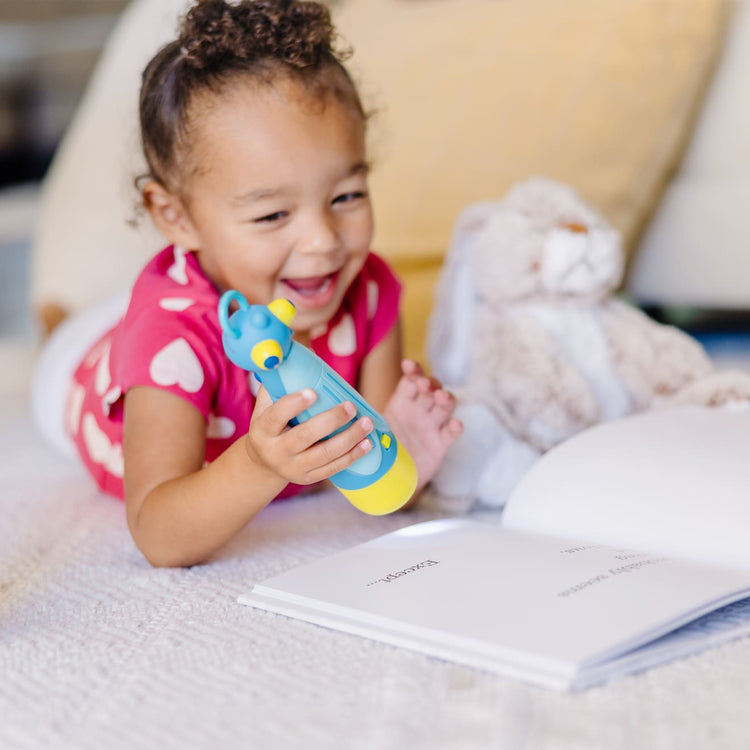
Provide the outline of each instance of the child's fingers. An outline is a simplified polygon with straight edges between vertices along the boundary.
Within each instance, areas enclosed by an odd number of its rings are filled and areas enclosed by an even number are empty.
[[[279,435],[287,428],[289,422],[312,405],[318,396],[313,389],[306,388],[294,393],[288,394],[273,402],[265,389],[260,388],[253,413],[253,421],[263,425],[264,430],[270,434]]]
[[[253,409],[253,414],[259,414],[263,412],[273,404],[273,402],[264,386],[260,385],[257,392],[255,405]]]
[[[357,413],[355,406],[350,402],[342,402],[326,410],[295,426],[287,437],[288,444],[292,446],[294,451],[300,453],[326,438],[333,433],[344,427],[356,417]],[[370,429],[372,429],[372,421],[369,419]]]
[[[345,430],[325,440],[319,442],[300,455],[299,460],[305,464],[305,477],[307,482],[315,482],[323,480],[348,467],[372,449],[373,445],[371,441],[367,436],[373,429],[372,420],[368,417],[364,417]]]

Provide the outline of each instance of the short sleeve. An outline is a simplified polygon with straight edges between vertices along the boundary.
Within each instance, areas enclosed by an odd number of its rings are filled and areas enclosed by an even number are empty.
[[[201,315],[190,309],[194,304],[183,310],[167,309],[157,306],[135,315],[126,315],[113,336],[110,357],[112,381],[124,393],[134,386],[151,386],[173,393],[194,405],[207,420],[210,416],[220,374],[215,352],[221,350],[220,342],[214,341],[215,333],[201,321]]]
[[[399,281],[383,259],[370,252],[361,270],[347,291],[340,308],[323,331],[314,336],[311,344],[314,351],[351,385],[357,386],[362,365],[365,358],[392,329],[398,320],[401,289]]]
[[[366,298],[367,323],[363,354],[366,355],[380,343],[398,322],[400,312],[401,284],[388,264],[378,255],[371,253],[368,258],[362,273]]]

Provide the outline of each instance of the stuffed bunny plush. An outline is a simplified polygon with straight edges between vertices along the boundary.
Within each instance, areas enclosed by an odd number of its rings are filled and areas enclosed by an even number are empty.
[[[476,503],[502,507],[516,483],[544,451],[588,426],[667,403],[713,404],[750,399],[750,378],[738,372],[716,373],[701,345],[678,329],[659,324],[612,295],[623,277],[624,255],[619,234],[570,187],[547,179],[535,178],[516,185],[502,200],[469,206],[459,217],[441,277],[427,343],[433,373],[457,394],[459,404],[456,416],[464,422],[464,432],[433,482],[433,495],[453,510]]]

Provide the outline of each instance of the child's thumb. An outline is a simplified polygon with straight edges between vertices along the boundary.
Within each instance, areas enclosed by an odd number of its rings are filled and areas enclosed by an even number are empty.
[[[273,403],[273,402],[267,390],[260,384],[256,397],[256,401],[253,410],[254,413],[261,413],[268,409]]]

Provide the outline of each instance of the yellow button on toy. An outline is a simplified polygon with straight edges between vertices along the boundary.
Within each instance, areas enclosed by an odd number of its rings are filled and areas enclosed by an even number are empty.
[[[389,448],[391,443],[391,439],[389,435],[385,434],[384,433],[381,437],[381,443],[383,447],[387,450]]]

